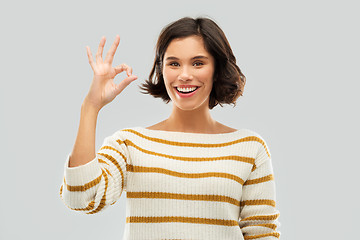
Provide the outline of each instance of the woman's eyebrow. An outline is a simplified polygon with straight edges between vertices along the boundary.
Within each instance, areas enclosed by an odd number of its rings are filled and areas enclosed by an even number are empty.
[[[190,59],[190,60],[199,59],[208,59],[208,57],[201,55],[197,55],[199,56],[196,56]],[[166,61],[169,60],[180,60],[178,58],[173,56],[170,56],[165,59]]]

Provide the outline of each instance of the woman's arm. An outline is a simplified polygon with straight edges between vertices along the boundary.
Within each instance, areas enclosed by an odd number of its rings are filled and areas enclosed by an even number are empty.
[[[90,161],[95,158],[95,146],[96,124],[99,110],[90,104],[85,101],[84,102],[81,107],[81,111],[80,122],[78,131],[76,139],[70,158],[69,163],[69,167],[74,167],[86,164]]]
[[[117,35],[115,40],[104,60],[102,59],[104,45],[106,40],[105,37],[101,39],[96,56],[96,62],[94,62],[90,48],[87,46],[87,52],[89,63],[94,73],[94,77],[89,91],[82,105],[81,110],[80,122],[77,137],[70,158],[69,167],[74,167],[86,164],[95,158],[95,140],[97,116],[102,107],[103,107],[114,99],[127,86],[138,77],[132,75],[132,68],[123,63],[117,67],[112,67],[113,58],[120,41],[120,37]],[[113,81],[116,75],[124,71],[126,70],[128,77],[117,85]]]
[[[281,236],[277,229],[279,225],[278,219],[279,215],[279,211],[276,208],[276,199],[275,184],[270,152],[264,140],[260,138],[263,144],[259,148],[252,171],[246,182],[244,183],[241,203],[240,222],[240,226],[244,236],[244,239],[265,239],[263,240],[277,239]]]
[[[93,60],[90,48],[87,47],[87,52],[90,64],[94,72],[94,77],[89,91],[81,107],[80,123],[75,143],[71,154],[69,155],[65,165],[63,182],[60,189],[60,197],[70,209],[90,214],[96,213],[102,210],[107,206],[113,204],[119,198],[126,184],[126,170],[127,160],[129,156],[126,145],[122,143],[122,135],[118,132],[111,136],[106,138],[100,150],[95,155],[95,140],[97,116],[102,107],[113,100],[128,85],[138,77],[132,75],[132,69],[125,64],[116,67],[112,67],[112,63],[114,55],[120,40],[119,36],[117,36],[104,61],[102,58],[102,53],[106,38],[102,37],[96,56],[96,64]],[[121,73],[126,70],[128,77],[116,85],[113,80],[117,74]]]

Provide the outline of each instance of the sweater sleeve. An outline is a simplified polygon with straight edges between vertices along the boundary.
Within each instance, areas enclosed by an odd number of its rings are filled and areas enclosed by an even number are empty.
[[[103,210],[108,206],[114,204],[120,197],[123,191],[126,187],[126,168],[129,155],[127,147],[123,140],[120,139],[120,135],[118,132],[106,138],[105,139],[102,146],[96,154],[95,158],[86,164],[75,167],[69,167],[69,162],[70,154],[67,158],[65,165],[63,182],[60,188],[60,197],[67,207],[73,210],[82,212],[88,214],[93,214]]]
[[[280,238],[280,233],[276,229],[281,225],[277,220],[279,216],[279,212],[276,208],[275,188],[275,184],[270,152],[264,140],[260,138],[262,144],[258,150],[252,171],[243,186],[243,191],[240,206],[240,226],[245,240],[248,239],[271,240]]]

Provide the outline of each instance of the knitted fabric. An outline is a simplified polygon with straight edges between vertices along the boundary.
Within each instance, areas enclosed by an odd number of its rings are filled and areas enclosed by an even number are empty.
[[[119,130],[105,139],[95,158],[86,164],[76,167],[68,167],[69,155],[65,163],[64,178],[60,190],[60,197],[70,209],[88,214],[98,213],[116,202],[124,190],[126,194],[126,221],[123,239],[238,239],[257,239],[261,240],[278,239],[281,234],[277,230],[279,213],[275,205],[275,185],[270,152],[263,138],[251,130],[241,129],[231,133],[213,134],[175,132],[148,129],[140,127]]]

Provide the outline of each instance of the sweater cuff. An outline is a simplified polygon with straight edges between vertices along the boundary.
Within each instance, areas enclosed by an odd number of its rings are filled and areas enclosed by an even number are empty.
[[[98,177],[102,174],[102,171],[99,163],[97,157],[96,157],[92,160],[86,164],[74,167],[69,167],[70,154],[69,154],[65,163],[64,177],[67,184],[73,186],[81,186],[92,181]]]

